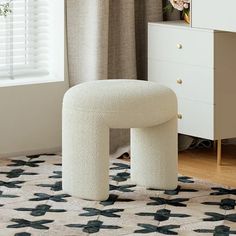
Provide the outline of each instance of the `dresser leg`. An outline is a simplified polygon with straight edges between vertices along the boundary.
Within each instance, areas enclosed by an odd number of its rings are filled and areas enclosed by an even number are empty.
[[[219,140],[221,139],[217,140],[217,165],[220,166],[221,165],[222,153],[221,144],[221,140]]]
[[[214,150],[217,150],[217,140],[214,140],[213,142],[213,146]]]

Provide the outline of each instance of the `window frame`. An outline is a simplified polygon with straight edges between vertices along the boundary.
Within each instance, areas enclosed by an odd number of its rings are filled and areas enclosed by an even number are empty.
[[[64,50],[65,40],[65,4],[64,0],[44,0],[48,1],[48,5],[50,8],[50,14],[49,18],[50,24],[50,28],[49,43],[48,47],[50,48],[48,56],[49,57],[48,61],[49,73],[48,75],[43,75],[23,76],[19,76],[13,79],[9,78],[4,79],[0,79],[0,87],[12,86],[30,84],[37,84],[53,82],[64,81],[64,60],[65,54]]]

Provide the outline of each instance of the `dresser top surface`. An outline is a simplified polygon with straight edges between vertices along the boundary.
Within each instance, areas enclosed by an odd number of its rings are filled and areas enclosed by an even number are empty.
[[[195,28],[191,27],[191,25],[186,23],[186,22],[182,20],[178,20],[176,21],[167,21],[155,22],[151,22],[150,21],[149,26],[158,26],[174,28],[178,28],[178,29],[180,28],[186,30],[192,30],[208,32],[214,32],[214,30],[209,29]]]

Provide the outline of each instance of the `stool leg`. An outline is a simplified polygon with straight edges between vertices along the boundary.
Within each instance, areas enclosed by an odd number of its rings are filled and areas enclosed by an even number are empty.
[[[144,128],[131,129],[131,178],[136,184],[144,186],[149,187],[160,189],[175,189],[177,186],[177,159],[178,155],[177,150],[177,122],[176,118],[175,118],[167,122],[154,127]]]
[[[62,161],[63,186],[63,190],[73,196],[91,200],[107,200],[109,193],[109,128],[104,125],[97,115],[90,113],[74,111],[70,109],[63,109],[63,114]]]

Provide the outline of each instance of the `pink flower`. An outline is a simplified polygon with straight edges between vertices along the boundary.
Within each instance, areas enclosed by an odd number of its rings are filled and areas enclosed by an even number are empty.
[[[183,9],[187,9],[189,8],[190,0],[169,0],[173,7],[178,10],[181,11],[185,10]]]
[[[188,9],[189,8],[189,4],[185,3],[184,6],[185,9]]]

